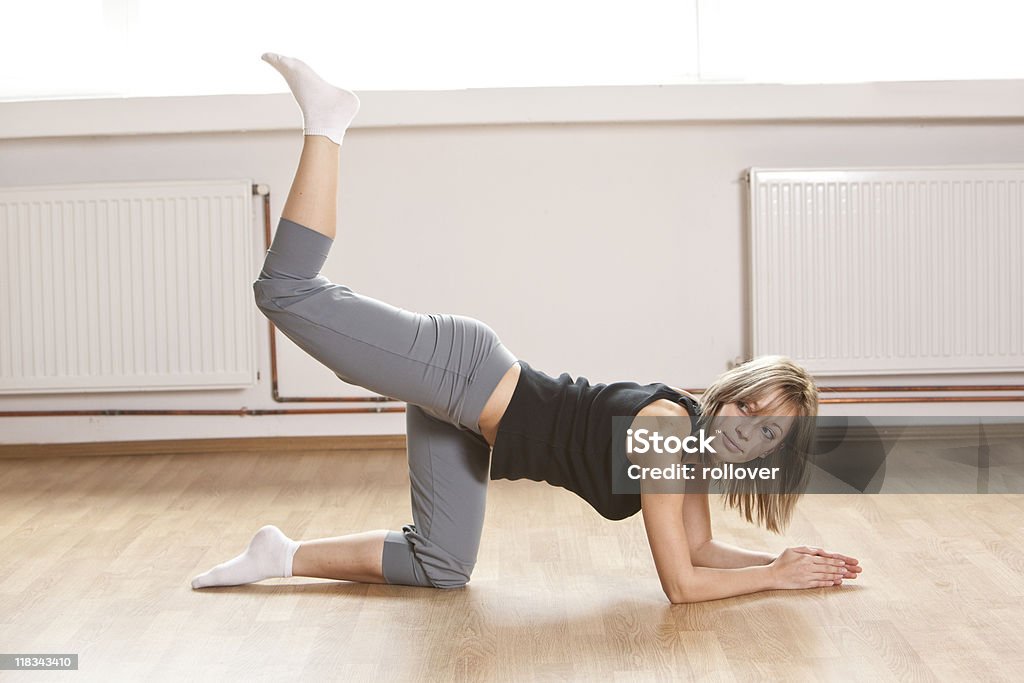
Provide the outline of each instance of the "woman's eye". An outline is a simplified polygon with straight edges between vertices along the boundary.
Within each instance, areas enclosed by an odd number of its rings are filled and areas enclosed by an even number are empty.
[[[775,437],[774,431],[768,427],[763,427],[763,433],[769,440],[773,440]]]
[[[741,412],[746,412],[747,407],[745,402],[738,402],[738,407]]]

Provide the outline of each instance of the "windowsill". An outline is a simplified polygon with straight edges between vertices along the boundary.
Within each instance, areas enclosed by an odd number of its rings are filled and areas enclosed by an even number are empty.
[[[695,84],[656,86],[593,86],[550,88],[508,88],[437,91],[359,91],[362,106],[353,128],[378,127],[627,122],[714,122],[924,120],[1024,120],[1024,80],[991,80],[987,81],[942,81],[812,85],[758,84]],[[294,130],[301,126],[301,116],[289,93],[274,94],[17,101],[0,102],[0,139]]]

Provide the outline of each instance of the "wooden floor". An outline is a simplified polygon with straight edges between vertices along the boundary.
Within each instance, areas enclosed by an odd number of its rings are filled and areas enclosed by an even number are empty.
[[[859,558],[865,569],[861,578],[837,588],[770,592],[692,605],[670,605],[661,592],[639,516],[620,522],[606,522],[570,493],[532,482],[492,482],[480,559],[469,587],[455,590],[363,585],[293,578],[234,588],[191,591],[190,577],[241,551],[256,528],[273,522],[294,538],[306,539],[375,528],[398,528],[409,521],[408,477],[401,452],[333,452],[0,459],[0,653],[79,653],[79,672],[0,672],[1,680],[392,680],[429,681],[610,680],[1018,680],[1024,661],[1024,499],[1021,495],[886,495],[806,496],[786,537],[777,537],[741,522],[712,501],[716,537],[745,547],[776,551],[788,545],[821,545]]]

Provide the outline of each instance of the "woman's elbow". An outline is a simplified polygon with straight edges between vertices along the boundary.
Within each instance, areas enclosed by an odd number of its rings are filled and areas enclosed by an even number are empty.
[[[683,589],[676,587],[668,589],[665,589],[665,594],[671,604],[687,604],[695,601]]]

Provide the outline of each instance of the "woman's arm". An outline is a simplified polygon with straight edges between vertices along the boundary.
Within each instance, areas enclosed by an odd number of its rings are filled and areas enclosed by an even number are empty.
[[[772,563],[779,555],[764,552],[749,550],[712,539],[699,548],[698,553],[692,558],[695,565],[700,566],[722,568],[740,568],[752,566],[765,566]]]
[[[713,539],[710,520],[710,511],[706,486],[690,485],[687,489],[683,504],[683,523],[687,533],[690,546],[690,558],[693,566],[729,569],[770,565],[782,555],[744,549]],[[802,546],[791,549],[795,552],[842,560],[845,564],[844,579],[855,579],[862,570],[857,559],[815,547]]]
[[[801,552],[802,550],[788,549],[775,561],[769,565],[727,569],[694,566],[691,560],[691,550],[684,525],[682,511],[687,494],[675,493],[650,493],[641,491],[641,507],[650,545],[663,590],[672,603],[687,603],[718,599],[766,590],[824,587],[838,585],[849,570],[842,559]]]
[[[691,562],[691,550],[683,520],[683,510],[686,494],[676,493],[641,493],[641,507],[646,531],[662,587],[671,603],[686,603],[718,599],[776,588],[774,573],[770,566],[762,566],[727,569],[696,566]]]
[[[713,539],[708,492],[708,482],[702,479],[687,483],[682,513],[683,521],[690,545],[690,559],[694,566],[729,569],[768,565],[778,556],[768,553],[748,550]]]
[[[708,562],[715,555],[716,545],[712,538],[706,482],[688,482],[685,495],[672,485],[662,481],[641,490],[641,508],[650,546],[663,589],[671,602],[687,602],[727,597],[771,588],[771,577],[766,567],[759,567],[760,571],[736,572],[733,567],[723,576],[724,568],[715,567]],[[686,427],[689,420],[668,421],[663,418],[679,418],[681,407],[666,401],[656,401],[640,411],[633,423],[634,431],[645,427],[672,434],[675,428]],[[657,462],[646,462],[648,458],[634,454],[626,456],[635,464],[654,466]]]
[[[749,550],[712,539],[710,511],[706,487],[688,486],[683,505],[683,521],[690,544],[690,558],[693,566],[729,569],[770,565],[784,553],[775,554]],[[857,559],[816,547],[801,546],[791,549],[797,553],[837,559],[845,563],[844,579],[855,579],[862,570]],[[693,493],[689,492],[692,488],[697,490]]]
[[[729,569],[768,565],[778,556],[768,553],[749,550],[712,539],[709,502],[706,483],[693,493],[687,492],[683,505],[683,521],[692,545],[690,554],[693,566]],[[700,484],[689,486],[688,489],[697,489]]]
[[[788,562],[785,570],[776,564],[729,568],[703,567],[693,558],[702,557],[702,550],[717,550],[712,543],[706,487],[689,481],[684,494],[667,480],[644,481],[641,490],[641,508],[649,543],[662,587],[669,600],[674,603],[706,601],[777,588],[809,587],[833,585],[834,569],[822,565],[836,561],[819,557],[820,563],[813,567],[811,558]],[[633,423],[634,430],[645,428],[671,434],[676,429],[687,435],[690,430],[689,419],[664,421],[664,418],[689,417],[679,414],[681,407],[677,405],[661,406],[662,401],[655,401],[639,413]],[[645,466],[659,464],[653,456],[627,453],[627,457],[634,464]]]

